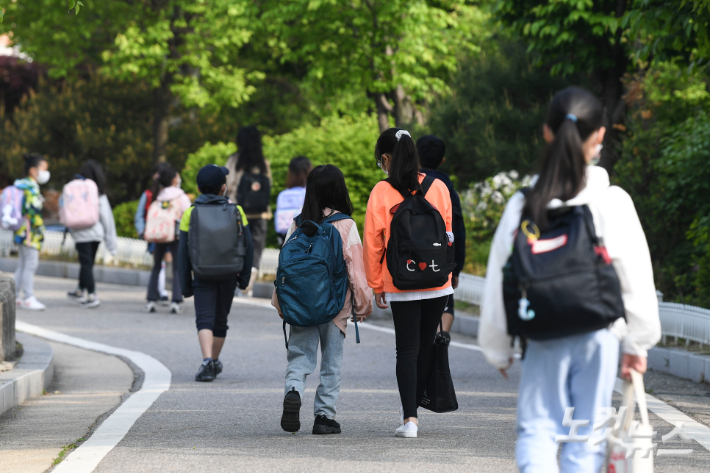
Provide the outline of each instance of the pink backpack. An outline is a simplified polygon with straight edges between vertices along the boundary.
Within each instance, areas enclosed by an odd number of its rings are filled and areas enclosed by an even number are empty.
[[[100,210],[99,201],[99,194],[97,186],[94,181],[87,179],[75,179],[64,186],[62,194],[59,201],[60,211],[59,210],[61,223],[70,229],[76,230],[89,228],[99,222],[99,214]]]
[[[181,218],[180,211],[179,198],[172,201],[160,201],[154,200],[149,207],[148,210],[144,235],[145,240],[152,243],[170,243],[175,241],[177,232],[176,223]]]
[[[14,186],[9,186],[4,189],[0,195],[0,226],[6,230],[17,231],[22,227],[23,223],[22,211],[23,191]]]

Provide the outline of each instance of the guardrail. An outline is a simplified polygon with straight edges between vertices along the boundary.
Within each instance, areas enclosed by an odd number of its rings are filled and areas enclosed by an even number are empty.
[[[688,343],[692,341],[700,344],[710,345],[710,310],[681,304],[662,302],[662,294],[659,306],[663,337],[683,339]],[[152,266],[154,258],[147,251],[147,243],[141,240],[126,238],[118,238],[118,250],[116,256],[112,258],[102,242],[97,253],[97,261],[106,264],[126,264]],[[475,305],[481,305],[485,283],[485,278],[468,274],[461,273],[455,299]],[[60,232],[46,232],[42,253],[49,255],[64,255],[68,257],[76,257],[75,245],[71,235],[67,234],[66,240],[62,245],[64,233]],[[277,270],[279,249],[264,249],[258,275],[274,275]],[[11,232],[0,229],[0,255],[8,256],[14,245]]]

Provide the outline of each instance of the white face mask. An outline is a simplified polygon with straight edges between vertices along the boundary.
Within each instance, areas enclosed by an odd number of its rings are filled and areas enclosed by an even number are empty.
[[[37,182],[39,185],[43,185],[47,183],[49,181],[50,177],[50,172],[47,170],[40,170],[39,172],[38,170]]]
[[[599,162],[601,158],[601,152],[603,148],[603,144],[597,144],[595,148],[595,154],[594,156],[589,163],[589,165],[594,166],[598,165]]]

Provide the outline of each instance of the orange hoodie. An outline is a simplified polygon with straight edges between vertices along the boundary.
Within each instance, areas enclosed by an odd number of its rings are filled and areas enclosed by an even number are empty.
[[[390,293],[413,292],[415,291],[401,291],[394,286],[387,264],[386,259],[381,260],[390,236],[390,228],[393,217],[392,208],[404,200],[401,194],[385,181],[381,181],[374,188],[368,201],[364,231],[365,269],[369,286],[377,293],[385,292]],[[452,205],[449,190],[443,182],[437,179],[431,186],[425,197],[440,213],[444,220],[447,232],[452,232]],[[420,291],[432,291],[445,289],[451,286],[451,275],[449,281],[443,286],[436,288],[417,290]],[[419,173],[419,183],[423,181],[425,175]]]

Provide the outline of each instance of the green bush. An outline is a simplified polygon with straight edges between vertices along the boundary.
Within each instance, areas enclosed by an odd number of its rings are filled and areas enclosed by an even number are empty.
[[[372,188],[385,176],[376,165],[374,157],[374,147],[379,134],[376,118],[364,115],[354,119],[349,117],[324,119],[318,127],[308,124],[280,136],[264,138],[263,148],[265,156],[270,162],[273,176],[272,203],[274,207],[278,193],[284,189],[290,160],[295,156],[303,155],[309,158],[315,167],[322,164],[333,164],[340,168],[344,174],[354,209],[353,217],[362,231],[367,203]],[[212,163],[223,165],[229,155],[235,152],[235,144],[219,142],[214,144],[208,143],[194,153],[190,154],[182,172],[183,188],[188,192],[197,192],[195,176],[200,167]],[[268,241],[273,244],[275,238]]]
[[[710,249],[705,238],[710,227],[710,202],[707,197],[710,193],[710,168],[706,165],[710,157],[710,117],[706,111],[710,103],[710,96],[706,89],[707,76],[698,71],[690,73],[673,64],[663,62],[627,79],[627,102],[630,108],[626,124],[626,138],[622,146],[621,158],[615,168],[615,182],[629,192],[633,199],[646,234],[653,261],[656,285],[666,296],[668,300],[710,306],[710,276],[705,268],[710,260]]]
[[[376,164],[374,157],[374,147],[379,134],[376,117],[363,115],[354,119],[350,117],[324,119],[318,127],[309,124],[277,137],[265,137],[264,142],[264,154],[271,162],[274,184],[272,193],[274,198],[285,186],[289,162],[294,157],[300,155],[308,157],[314,165],[333,164],[343,172],[354,208],[353,217],[362,232],[368,199],[373,187],[381,180],[386,177]]]
[[[522,187],[530,184],[530,177],[521,178],[516,170],[507,173],[503,172],[474,185],[461,193],[462,208],[466,230],[466,262],[464,268],[465,272],[482,276],[485,275],[490,248],[493,237],[506,205],[511,196]]]
[[[117,233],[119,237],[138,238],[134,223],[134,217],[137,210],[139,201],[135,199],[135,201],[126,202],[118,205],[113,208],[113,212]]]
[[[222,166],[226,164],[228,156],[236,152],[236,145],[233,143],[228,143],[218,142],[214,144],[208,142],[195,152],[190,154],[181,173],[182,183],[182,189],[196,197],[199,193],[196,182],[196,177],[199,170],[204,166],[210,164],[216,164]]]

